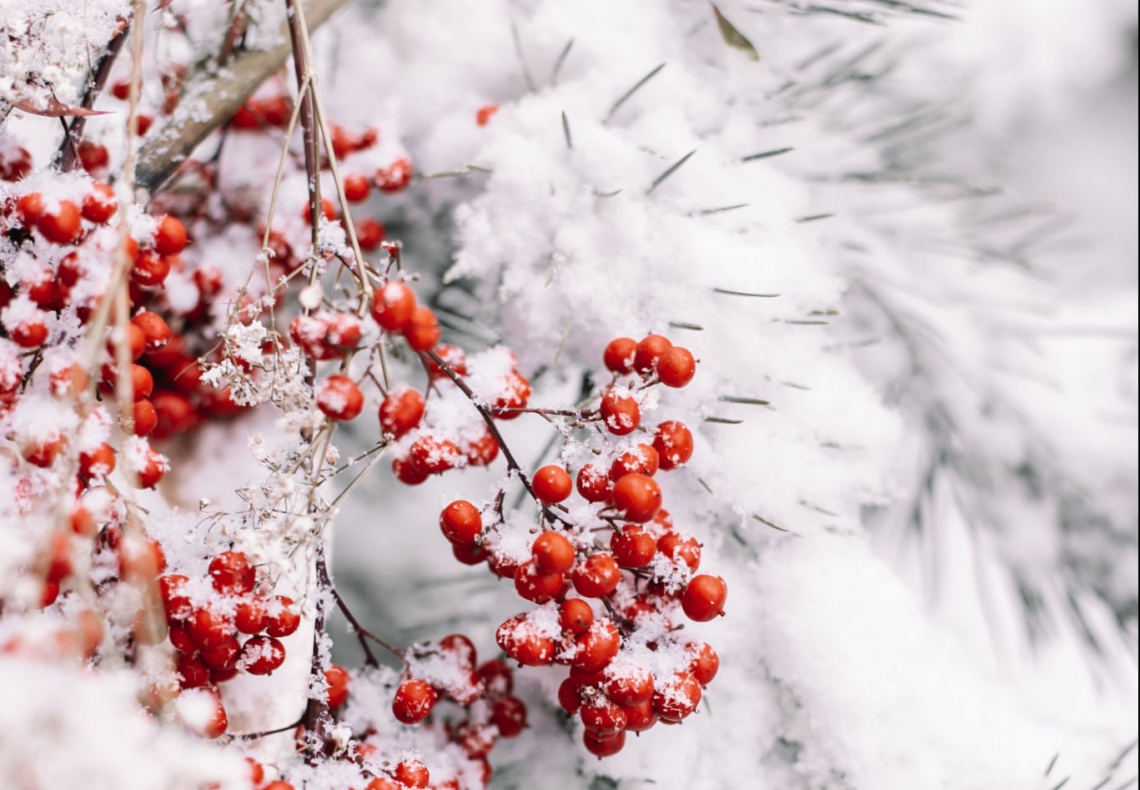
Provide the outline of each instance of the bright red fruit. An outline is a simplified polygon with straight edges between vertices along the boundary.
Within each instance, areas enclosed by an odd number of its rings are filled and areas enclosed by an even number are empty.
[[[363,394],[357,385],[348,377],[339,375],[333,375],[316,386],[316,402],[321,411],[332,420],[342,422],[354,420],[363,409]]]
[[[727,595],[727,585],[721,577],[702,574],[691,579],[682,596],[682,606],[687,616],[691,619],[698,622],[705,622],[710,621],[723,614]]]
[[[411,679],[401,683],[396,692],[393,702],[393,712],[398,721],[408,725],[420,724],[429,715],[437,700],[437,694],[430,684],[423,680]]]
[[[248,638],[241,649],[239,666],[252,675],[268,675],[281,666],[285,658],[285,648],[279,640],[273,637],[256,636]]]
[[[539,535],[532,547],[532,553],[536,567],[541,572],[547,574],[561,574],[570,570],[573,566],[576,553],[574,546],[563,534],[552,531],[546,531]]]
[[[696,371],[696,361],[690,351],[682,347],[674,346],[663,353],[657,361],[656,370],[660,381],[666,386],[676,388],[685,387],[693,378]]]
[[[630,474],[622,477],[614,484],[613,493],[614,505],[625,519],[637,523],[650,521],[662,505],[662,495],[660,487],[652,477],[640,474]]]
[[[464,500],[457,500],[446,506],[440,515],[440,528],[446,538],[453,543],[463,545],[470,545],[475,543],[482,533],[483,526],[480,511],[472,504]]]
[[[540,468],[534,475],[532,479],[532,487],[537,498],[544,503],[549,504],[560,503],[569,497],[573,490],[573,482],[569,474],[560,466],[551,464]]]

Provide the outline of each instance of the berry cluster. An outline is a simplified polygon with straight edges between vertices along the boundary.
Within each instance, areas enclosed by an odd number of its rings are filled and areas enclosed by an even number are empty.
[[[564,456],[587,458],[573,479],[563,464],[544,465],[528,480],[518,471],[521,483],[533,497],[537,512],[534,520],[521,520],[503,514],[501,494],[483,509],[459,499],[442,512],[439,525],[461,561],[471,564],[485,560],[493,573],[513,580],[517,594],[540,607],[507,620],[498,628],[497,644],[520,665],[534,666],[558,663],[572,668],[560,690],[559,701],[568,714],[581,716],[586,747],[601,758],[621,750],[627,731],[642,732],[660,721],[677,724],[697,709],[703,688],[715,675],[719,660],[709,645],[683,637],[675,623],[678,610],[695,622],[705,622],[723,614],[727,588],[722,578],[698,573],[702,548],[693,536],[674,528],[655,474],[683,466],[693,453],[693,436],[684,424],[670,419],[647,430],[642,426],[642,408],[650,403],[646,392],[656,384],[682,388],[693,378],[697,365],[691,353],[659,335],[642,339],[618,338],[607,346],[603,361],[615,377],[604,390],[598,409],[570,412],[571,424],[588,438],[569,441]]]
[[[177,652],[176,669],[182,689],[191,689],[226,681],[243,672],[253,675],[269,675],[284,662],[286,651],[281,639],[294,633],[300,625],[301,617],[295,602],[286,596],[271,596],[257,591],[257,571],[244,553],[230,550],[214,556],[209,565],[210,588],[192,584],[187,575],[166,574],[159,579],[163,604],[169,626],[169,639]]]

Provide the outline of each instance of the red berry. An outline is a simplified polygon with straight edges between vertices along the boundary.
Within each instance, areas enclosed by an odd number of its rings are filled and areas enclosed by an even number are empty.
[[[177,255],[184,249],[187,243],[187,232],[182,222],[176,218],[166,215],[159,220],[153,237],[153,247],[160,255],[167,256]]]
[[[11,182],[23,179],[31,172],[33,165],[31,154],[23,147],[5,145],[0,151],[0,180]]]
[[[172,622],[185,620],[193,614],[193,609],[191,601],[185,591],[189,580],[185,575],[172,574],[159,577],[159,583],[160,593],[168,621]]]
[[[183,653],[190,654],[197,652],[198,648],[190,636],[186,627],[176,623],[171,625],[168,630],[168,637],[172,645],[177,650]]]
[[[475,466],[486,466],[493,462],[499,452],[499,444],[493,433],[489,430],[485,430],[481,438],[467,444],[464,450],[464,454],[469,464]]]
[[[466,669],[475,670],[477,656],[475,646],[469,638],[461,634],[451,634],[441,639],[438,646],[440,651],[453,657]]]
[[[680,672],[661,684],[655,692],[653,702],[654,708],[662,720],[675,723],[679,722],[695,711],[702,698],[701,687],[695,677],[687,672]]]
[[[39,217],[36,227],[46,239],[58,244],[71,244],[76,242],[82,234],[81,212],[76,204],[67,200],[60,200],[55,208],[45,210]]]
[[[226,732],[228,725],[227,713],[215,688],[204,688],[204,689],[185,691],[179,696],[180,712],[184,712],[183,722],[192,732],[200,737],[211,739],[218,738]],[[203,702],[208,703],[208,708],[204,707]]]
[[[216,648],[205,648],[200,651],[200,655],[204,663],[212,669],[223,670],[234,668],[242,646],[235,637],[231,637]]]
[[[513,689],[513,675],[509,666],[501,659],[492,659],[479,666],[476,672],[483,682],[489,697],[496,697],[511,693]]]
[[[393,702],[393,712],[398,721],[408,725],[418,724],[427,718],[431,712],[437,700],[437,694],[430,684],[424,680],[410,679],[401,683],[397,689]]]
[[[498,112],[499,108],[498,104],[491,104],[482,107],[477,110],[476,117],[477,125],[483,127],[487,125],[494,114]]]
[[[573,567],[576,551],[570,540],[560,533],[552,531],[547,531],[539,535],[532,547],[532,552],[537,570],[545,574],[559,574],[566,573]]]
[[[16,216],[24,227],[33,227],[41,217],[45,209],[45,203],[42,194],[38,192],[30,192],[20,197],[16,204]]]
[[[496,633],[497,644],[512,658],[525,666],[539,666],[551,663],[554,657],[555,645],[553,638],[547,636],[527,621],[524,616],[518,615],[502,623]]]
[[[667,421],[658,425],[655,433],[653,445],[659,456],[660,468],[664,470],[671,470],[683,465],[691,458],[694,449],[693,436],[687,427],[679,421]]]
[[[636,340],[626,337],[621,337],[613,340],[606,346],[603,356],[605,367],[612,372],[622,375],[632,372],[634,360],[638,345]]]
[[[417,306],[414,310],[410,321],[405,327],[403,332],[409,346],[413,351],[422,352],[430,350],[438,343],[441,337],[441,330],[435,314],[430,308],[423,306]]]
[[[377,186],[382,192],[389,194],[397,193],[403,190],[409,185],[412,175],[412,164],[408,159],[400,157],[385,169],[377,171],[375,178]]]
[[[382,431],[399,438],[417,426],[423,418],[425,411],[425,402],[421,393],[416,389],[406,388],[388,395],[381,404],[379,412],[379,418]]]
[[[346,376],[334,375],[319,384],[316,388],[316,402],[321,411],[332,420],[343,422],[355,419],[363,409],[363,394],[357,385]]]
[[[165,281],[170,271],[170,263],[167,258],[152,250],[143,250],[135,258],[131,273],[132,280],[139,285],[149,287],[157,287]]]
[[[226,551],[214,557],[209,564],[209,573],[214,589],[223,594],[230,595],[242,595],[252,592],[256,579],[256,570],[250,562],[244,553],[236,551]]]
[[[331,710],[341,707],[348,699],[350,679],[347,669],[339,665],[333,664],[324,673],[325,679],[329,686],[328,695],[328,704]]]
[[[691,353],[686,348],[674,346],[663,353],[657,361],[656,370],[660,381],[666,386],[674,388],[685,387],[693,378],[696,371],[696,361]]]
[[[147,436],[154,430],[157,425],[157,412],[151,401],[144,399],[136,401],[133,408],[134,432],[136,436]],[[143,488],[152,487],[144,484]],[[144,474],[140,471],[140,478]]]
[[[585,598],[601,598],[610,594],[616,589],[621,578],[621,573],[617,563],[612,555],[605,553],[598,553],[590,556],[574,568],[572,576],[574,587]]]
[[[107,477],[116,467],[116,457],[114,449],[108,444],[104,442],[89,453],[80,453],[80,475],[86,479]]]
[[[100,144],[94,143],[88,140],[80,141],[77,152],[81,164],[86,171],[90,172],[101,169],[107,166],[109,162],[109,153],[107,147]]]
[[[253,636],[248,639],[241,648],[239,667],[249,674],[258,675],[268,675],[281,666],[285,658],[285,648],[277,638],[261,636]]]
[[[600,411],[604,424],[609,432],[621,436],[627,435],[635,430],[640,422],[640,409],[636,400],[627,392],[623,390],[611,390],[601,400]]]
[[[395,772],[395,779],[406,787],[415,790],[421,790],[428,787],[430,779],[428,768],[420,761],[416,759],[405,759],[396,765]]]
[[[391,281],[375,291],[372,309],[373,318],[382,329],[391,332],[403,331],[411,322],[416,308],[416,301],[415,294],[409,286],[399,281]]]
[[[595,620],[587,632],[575,640],[577,650],[572,661],[573,667],[590,672],[602,671],[617,655],[621,646],[621,634],[610,619]]]
[[[685,613],[689,618],[697,622],[706,622],[724,614],[724,607],[727,596],[727,585],[721,577],[702,574],[691,579],[682,596],[682,606]]]
[[[570,598],[563,601],[560,607],[559,625],[565,633],[580,635],[588,631],[594,620],[593,608],[584,600],[576,598]]]
[[[599,759],[612,756],[620,752],[625,744],[626,737],[624,730],[611,738],[600,738],[587,730],[583,732],[583,741],[585,748]]]
[[[650,444],[638,444],[633,448],[623,453],[610,466],[610,477],[616,480],[627,474],[637,473],[649,476],[653,476],[659,468],[659,456],[657,452]]]
[[[208,607],[202,607],[194,610],[188,621],[187,626],[190,636],[200,647],[209,649],[221,646],[234,634],[234,625],[232,619],[228,616],[214,611]]]
[[[294,633],[299,627],[301,618],[299,613],[294,607],[294,600],[288,597],[277,595],[270,604],[266,631],[272,637],[285,637]]]
[[[328,319],[326,337],[327,343],[342,356],[346,353],[354,349],[360,344],[362,337],[362,330],[360,321],[355,315],[345,312],[335,314]]]
[[[653,727],[658,722],[658,716],[653,707],[652,699],[648,699],[636,705],[623,707],[627,715],[626,732],[643,732]]]
[[[142,332],[146,350],[153,351],[165,347],[169,342],[173,334],[167,322],[158,314],[151,312],[140,312],[133,317],[130,323]]]
[[[137,364],[131,364],[130,376],[134,399],[139,400],[149,397],[153,391],[154,381],[151,372],[146,368]]]
[[[473,504],[464,500],[457,500],[446,506],[440,515],[440,528],[446,538],[453,543],[463,545],[470,545],[475,543],[482,534],[483,526],[480,512]]]
[[[577,488],[580,495],[589,502],[595,503],[607,501],[610,497],[613,489],[613,482],[607,473],[601,468],[592,464],[587,464],[580,469],[577,476]]]
[[[567,714],[573,716],[581,709],[582,702],[578,684],[571,678],[566,678],[560,685],[557,694],[559,704]]]
[[[9,336],[12,341],[23,348],[36,348],[42,345],[48,339],[49,331],[43,315],[37,312],[20,322],[9,330]]]
[[[527,718],[527,709],[524,702],[513,696],[507,696],[496,700],[492,707],[491,721],[498,729],[502,738],[513,738],[518,736],[526,726]]]
[[[535,474],[532,480],[532,487],[539,500],[546,504],[560,503],[569,497],[573,490],[573,482],[570,476],[560,465],[548,465],[539,469]]]
[[[672,347],[671,341],[661,335],[649,335],[638,343],[635,352],[634,367],[639,373],[646,374],[653,371],[662,355]]]
[[[83,198],[81,211],[83,218],[97,224],[105,224],[114,216],[117,210],[117,199],[113,188],[108,183],[98,182],[93,184],[90,192]]]
[[[584,728],[592,734],[600,738],[613,738],[622,732],[625,728],[627,720],[625,711],[618,705],[604,696],[596,697],[589,703],[583,706],[580,713]]]
[[[566,583],[562,573],[543,573],[537,569],[534,560],[520,565],[514,575],[515,588],[519,595],[524,599],[541,605],[562,595],[566,588]]]
[[[666,557],[674,562],[685,564],[691,572],[698,569],[701,559],[701,547],[695,537],[686,533],[674,531],[670,531],[661,537],[657,542],[657,549]]]
[[[643,523],[652,519],[663,503],[660,487],[653,478],[640,474],[630,474],[622,477],[613,485],[613,502],[624,518],[635,523]]]
[[[179,679],[181,687],[185,689],[196,688],[206,685],[209,681],[209,669],[199,657],[182,653],[178,655],[175,666]]]
[[[148,447],[142,468],[138,470],[139,486],[145,489],[155,488],[170,467],[168,459],[163,455]],[[136,434],[138,426],[137,416],[138,412],[138,407],[144,405],[149,406],[152,414],[154,410],[150,402],[145,400],[135,403],[136,423]]]
[[[465,457],[461,454],[457,445],[446,439],[439,439],[434,436],[428,435],[417,439],[409,449],[409,456],[413,465],[426,475],[440,474],[454,468],[464,461]]]
[[[247,634],[257,634],[264,630],[268,622],[268,609],[265,601],[261,598],[253,597],[239,602],[235,610],[235,625],[240,632]]]
[[[688,651],[692,657],[689,667],[689,671],[703,687],[709,685],[718,673],[720,662],[719,656],[711,646],[705,643],[696,643],[688,646]]]
[[[453,556],[464,565],[473,566],[479,565],[486,561],[488,557],[488,553],[485,547],[479,544],[462,544],[452,543],[452,550]]]
[[[646,567],[652,560],[657,550],[657,541],[641,527],[634,525],[628,525],[619,532],[615,532],[611,538],[611,550],[619,566],[634,569]]]
[[[615,670],[615,664],[611,664],[607,671],[607,680],[605,686],[606,695],[614,702],[622,706],[632,706],[651,701],[654,693],[654,681],[653,676],[649,670],[641,666],[636,665],[622,666],[619,670]]]
[[[426,481],[429,476],[427,473],[419,469],[412,461],[410,457],[393,459],[392,470],[396,478],[406,485],[418,485]]]
[[[362,251],[369,252],[379,248],[385,238],[386,228],[382,223],[372,218],[364,218],[356,224],[357,239]]]
[[[533,389],[527,380],[516,372],[513,372],[504,377],[502,389],[490,406],[496,417],[503,420],[515,419],[520,415],[520,411],[512,411],[526,408]]]
[[[351,203],[358,203],[366,200],[369,194],[371,186],[369,181],[365,176],[353,173],[345,176],[343,182],[343,186],[346,199]]]

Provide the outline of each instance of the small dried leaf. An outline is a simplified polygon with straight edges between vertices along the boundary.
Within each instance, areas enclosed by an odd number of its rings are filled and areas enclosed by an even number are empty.
[[[745,52],[751,60],[760,61],[760,55],[752,43],[730,22],[724,16],[715,4],[711,4],[723,39],[728,45],[741,50]]]
[[[42,109],[38,108],[29,100],[21,100],[13,105],[20,110],[35,115],[47,117],[88,116],[94,116],[108,114],[107,112],[90,109],[64,104],[53,98],[49,98],[46,107]]]

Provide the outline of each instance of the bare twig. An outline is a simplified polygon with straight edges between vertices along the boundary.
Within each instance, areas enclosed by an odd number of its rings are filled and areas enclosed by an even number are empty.
[[[106,45],[88,77],[87,86],[79,106],[85,109],[91,109],[96,99],[103,89],[116,59],[129,33],[131,25],[127,23]],[[80,114],[73,117],[66,129],[66,133],[55,156],[55,162],[60,169],[65,172],[73,170],[78,160],[78,144],[84,133],[87,116]]]

